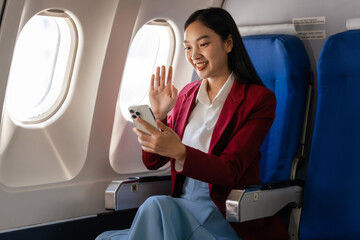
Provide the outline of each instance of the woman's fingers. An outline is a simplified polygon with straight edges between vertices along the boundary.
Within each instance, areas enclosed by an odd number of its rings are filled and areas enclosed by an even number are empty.
[[[156,68],[155,83],[155,87],[161,86],[160,85],[160,67],[158,67]]]
[[[152,76],[150,84],[151,84],[149,95],[150,104],[154,114],[156,118],[163,120],[162,119],[166,118],[167,113],[171,110],[175,103],[177,98],[177,91],[172,84],[172,80],[173,70],[171,66],[169,67],[168,72],[166,77],[166,66],[156,67],[155,75]]]
[[[134,133],[138,136],[138,141],[140,144],[143,150],[147,152],[154,152],[154,146],[152,142],[151,141],[151,136],[148,135],[143,133],[134,127],[133,129],[132,129]]]
[[[151,135],[157,134],[155,133],[159,132],[159,130],[150,124],[146,121],[140,118],[136,118],[136,121],[140,123]]]
[[[172,66],[170,66],[168,70],[167,80],[166,85],[169,86],[171,85],[172,81]]]
[[[161,67],[161,72],[160,81],[160,85],[161,87],[165,87],[165,81],[166,69],[164,65],[162,66]]]
[[[169,130],[167,129],[171,129],[165,125],[162,121],[158,120],[156,120],[156,124],[159,130],[163,132]]]
[[[155,76],[156,75],[152,74],[151,79],[150,86],[150,90],[153,91],[154,90],[154,86]]]
[[[164,156],[171,157],[176,159],[183,160],[186,154],[186,148],[182,143],[179,137],[172,129],[168,127],[162,122],[158,120],[156,122],[158,129],[144,121],[143,119],[137,118],[137,121],[145,127],[152,135],[148,135],[140,131],[135,128],[132,129],[136,134],[138,136],[138,140],[141,146],[144,151],[158,154]]]
[[[156,70],[155,76],[153,75],[152,74],[151,81],[151,86],[155,88],[157,87],[161,87],[162,88],[166,86],[164,85],[168,85],[170,86],[172,82],[172,72],[173,70],[171,66],[169,68],[167,78],[166,75],[166,68],[163,64],[161,67],[157,67]],[[166,78],[166,83],[165,81]]]

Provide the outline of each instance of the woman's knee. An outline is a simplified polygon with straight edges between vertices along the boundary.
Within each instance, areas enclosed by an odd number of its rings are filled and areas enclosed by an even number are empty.
[[[142,206],[149,206],[158,207],[167,202],[171,201],[171,197],[169,196],[164,195],[160,195],[158,196],[152,196],[146,199]]]
[[[166,213],[170,207],[171,210],[174,206],[172,202],[172,198],[169,196],[152,196],[147,199],[140,207],[137,215],[141,216],[146,215],[154,217],[154,218],[162,216],[165,211]]]

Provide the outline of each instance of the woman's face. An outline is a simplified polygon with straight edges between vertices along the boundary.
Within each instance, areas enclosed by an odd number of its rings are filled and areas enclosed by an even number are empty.
[[[187,61],[192,65],[201,79],[214,79],[223,77],[227,77],[230,73],[228,65],[228,53],[231,52],[233,44],[231,36],[224,41],[221,38],[216,32],[202,24],[201,22],[195,21],[188,26],[185,31],[184,36],[184,44]]]

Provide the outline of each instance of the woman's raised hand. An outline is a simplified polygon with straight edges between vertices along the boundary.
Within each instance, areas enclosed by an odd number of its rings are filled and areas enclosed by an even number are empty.
[[[166,76],[166,70],[165,66],[161,66],[156,69],[156,74],[151,75],[151,80],[149,98],[151,107],[156,119],[163,120],[166,118],[167,114],[174,106],[177,99],[177,90],[172,83],[172,66],[169,67],[167,77]]]

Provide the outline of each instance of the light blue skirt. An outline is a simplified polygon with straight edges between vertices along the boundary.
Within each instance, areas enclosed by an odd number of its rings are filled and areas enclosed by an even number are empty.
[[[240,238],[209,197],[208,184],[193,179],[187,178],[184,185],[184,194],[179,198],[173,198],[169,196],[154,196],[147,199],[139,209],[135,217],[132,225],[130,229],[104,232],[95,239],[98,240],[156,240],[241,240]]]

